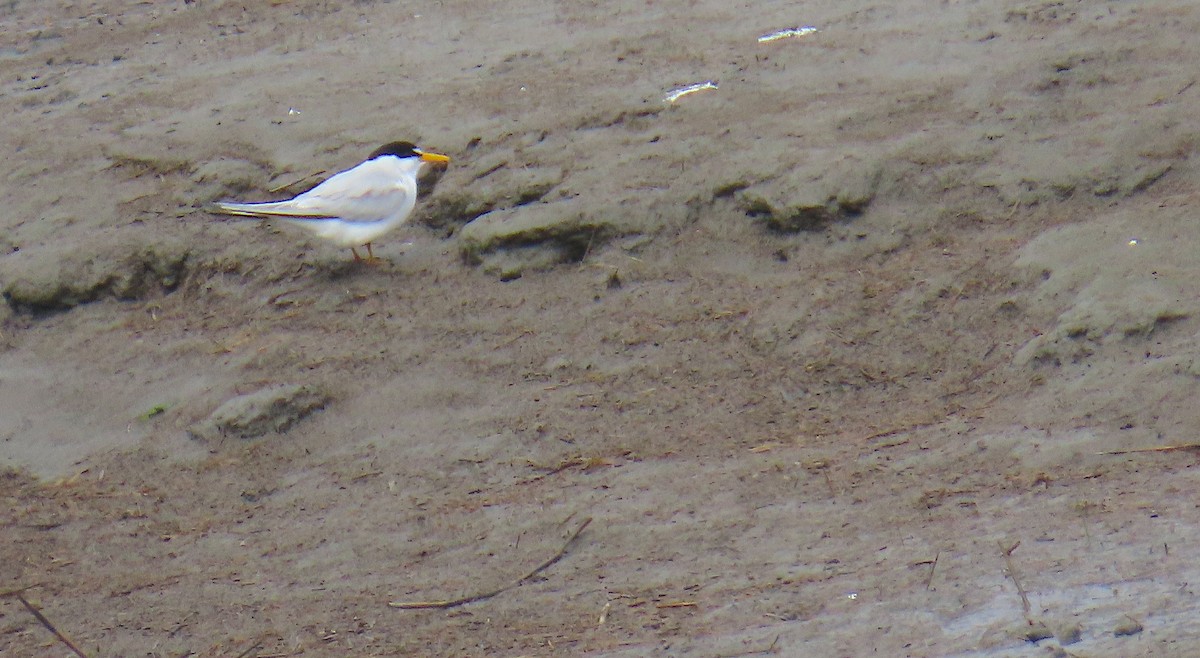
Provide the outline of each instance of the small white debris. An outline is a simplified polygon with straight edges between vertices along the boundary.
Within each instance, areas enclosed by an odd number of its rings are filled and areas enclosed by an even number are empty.
[[[300,110],[293,108],[289,108],[288,111],[288,115],[291,116],[295,116],[301,114]]]
[[[1128,241],[1128,245],[1132,247],[1140,245],[1139,244],[1139,240],[1135,238]]]
[[[757,41],[760,43],[766,43],[789,38],[804,36],[818,32],[817,28],[813,26],[800,26],[798,27],[781,29],[758,37]]]
[[[668,103],[673,103],[682,97],[693,93],[705,90],[715,90],[719,88],[715,81],[710,80],[689,85],[675,89],[668,93],[664,97],[664,101]]]

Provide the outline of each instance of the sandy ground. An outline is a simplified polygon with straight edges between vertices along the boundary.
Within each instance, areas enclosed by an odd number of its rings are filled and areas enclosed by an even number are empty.
[[[4,167],[0,221],[0,465],[0,655],[71,655],[11,594],[18,590],[90,656],[1172,656],[1196,652],[1200,551],[1194,450],[1140,451],[1196,443],[1200,381],[1197,183],[1200,9],[1193,2],[709,2],[466,2],[38,2],[14,0],[0,7]],[[399,138],[453,157],[446,173],[429,178],[413,224],[378,242],[372,267],[283,226],[219,220],[202,209],[216,198],[271,199],[298,190]],[[287,395],[266,416],[277,428],[253,439],[212,429],[214,411],[233,398],[301,388],[320,408],[306,415]],[[463,237],[532,220],[537,227],[483,247]],[[820,32],[764,44],[759,35],[808,23]],[[457,606],[417,610],[393,605],[495,594]],[[665,103],[667,91],[710,79],[719,87]]]

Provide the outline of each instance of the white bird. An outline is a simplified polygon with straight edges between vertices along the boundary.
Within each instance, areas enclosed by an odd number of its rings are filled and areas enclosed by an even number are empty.
[[[277,218],[307,229],[318,237],[351,249],[356,261],[362,260],[355,248],[366,245],[369,261],[374,259],[371,242],[404,223],[414,209],[417,193],[417,176],[424,163],[448,163],[450,159],[444,155],[424,151],[409,142],[394,142],[378,148],[363,163],[335,175],[308,191],[288,200],[258,203],[218,202],[215,209],[222,214],[259,218]]]

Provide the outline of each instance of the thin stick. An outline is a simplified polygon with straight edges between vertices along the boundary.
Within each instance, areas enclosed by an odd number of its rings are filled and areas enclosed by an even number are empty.
[[[894,428],[877,432],[861,439],[860,442],[868,442],[888,437],[905,432],[908,432],[933,426],[936,423],[932,422],[920,422]],[[893,447],[889,445],[884,447]]]
[[[546,468],[545,472],[537,478],[544,478],[556,474],[573,467],[587,465],[588,459],[583,456],[561,461],[560,464],[554,467],[539,467],[534,464],[530,464],[536,468]]]
[[[681,601],[677,602],[673,602],[657,604],[654,606],[658,609],[685,608],[683,607],[696,607],[697,603],[693,601]]]
[[[516,483],[519,485],[524,485],[534,483],[559,473],[573,467],[583,466],[585,471],[604,466],[614,466],[613,462],[607,459],[599,457],[580,457],[564,460],[554,467],[543,466],[530,462],[530,466],[537,469],[546,471],[528,479]]]
[[[836,498],[837,494],[829,472],[830,464],[824,460],[811,460],[801,464],[805,469],[811,472],[818,471],[822,472],[831,498]]]
[[[1079,505],[1083,521],[1083,527],[1087,544],[1087,548],[1090,552],[1092,548],[1092,539],[1090,535],[1088,511],[1091,505],[1088,501],[1084,501]]]
[[[261,647],[261,641],[256,640],[250,647],[237,656],[237,658],[246,658],[247,656]]]
[[[1155,447],[1119,450],[1099,452],[1095,453],[1098,456],[1120,455],[1136,453],[1157,452],[1164,452],[1180,450],[1196,450],[1200,449],[1200,443],[1192,443],[1173,446],[1161,446]]]
[[[1021,202],[1019,198],[1014,204],[1014,205],[1008,216],[1004,219],[1009,220],[1017,213]]]
[[[275,194],[293,186],[297,185],[303,182],[326,173],[327,170],[321,170],[316,172],[295,180],[291,182],[268,190],[268,193]]]
[[[564,543],[562,547],[556,554],[513,583],[512,587],[520,585],[534,577],[540,572],[548,568],[563,558],[570,546],[582,532],[592,521],[591,517],[587,517]]]
[[[599,229],[598,227],[592,231],[592,232],[584,252],[579,261],[581,269],[591,252],[591,251]]]
[[[1014,583],[1022,602],[1025,615],[1028,621],[1031,608],[1027,595],[1020,583],[1014,566],[1011,560],[1011,555],[1022,542],[1018,541],[1007,549],[1002,544],[1000,547],[1006,563],[1008,575]]]
[[[24,592],[41,586],[41,583],[33,583],[33,584],[9,590],[0,591],[0,598],[13,598],[21,594]]]
[[[484,171],[474,176],[472,182],[477,181],[501,169],[508,165],[508,160],[504,160]]]
[[[4,592],[3,596],[16,598],[31,614],[61,642],[80,658],[87,658],[87,656],[69,639],[53,625],[39,609],[28,601],[23,595],[24,589],[14,591]]]
[[[772,642],[766,649],[754,650],[739,653],[729,654],[721,654],[716,658],[740,658],[746,656],[773,654],[777,652],[776,649],[781,636],[777,635]]]
[[[940,557],[940,550],[935,555],[935,557],[932,562],[930,572],[925,584],[927,590],[931,589],[931,585],[933,580],[937,564]]]
[[[403,609],[447,609],[489,599],[523,584],[562,559],[575,541],[592,520],[589,516],[577,528],[554,555],[537,566],[528,573],[509,584],[487,592],[451,600],[404,602],[389,602],[388,607]]]

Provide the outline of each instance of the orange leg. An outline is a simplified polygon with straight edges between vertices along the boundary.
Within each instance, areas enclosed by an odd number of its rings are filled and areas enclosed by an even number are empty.
[[[362,259],[354,247],[351,247],[351,249],[354,259],[355,262],[362,262]]]

